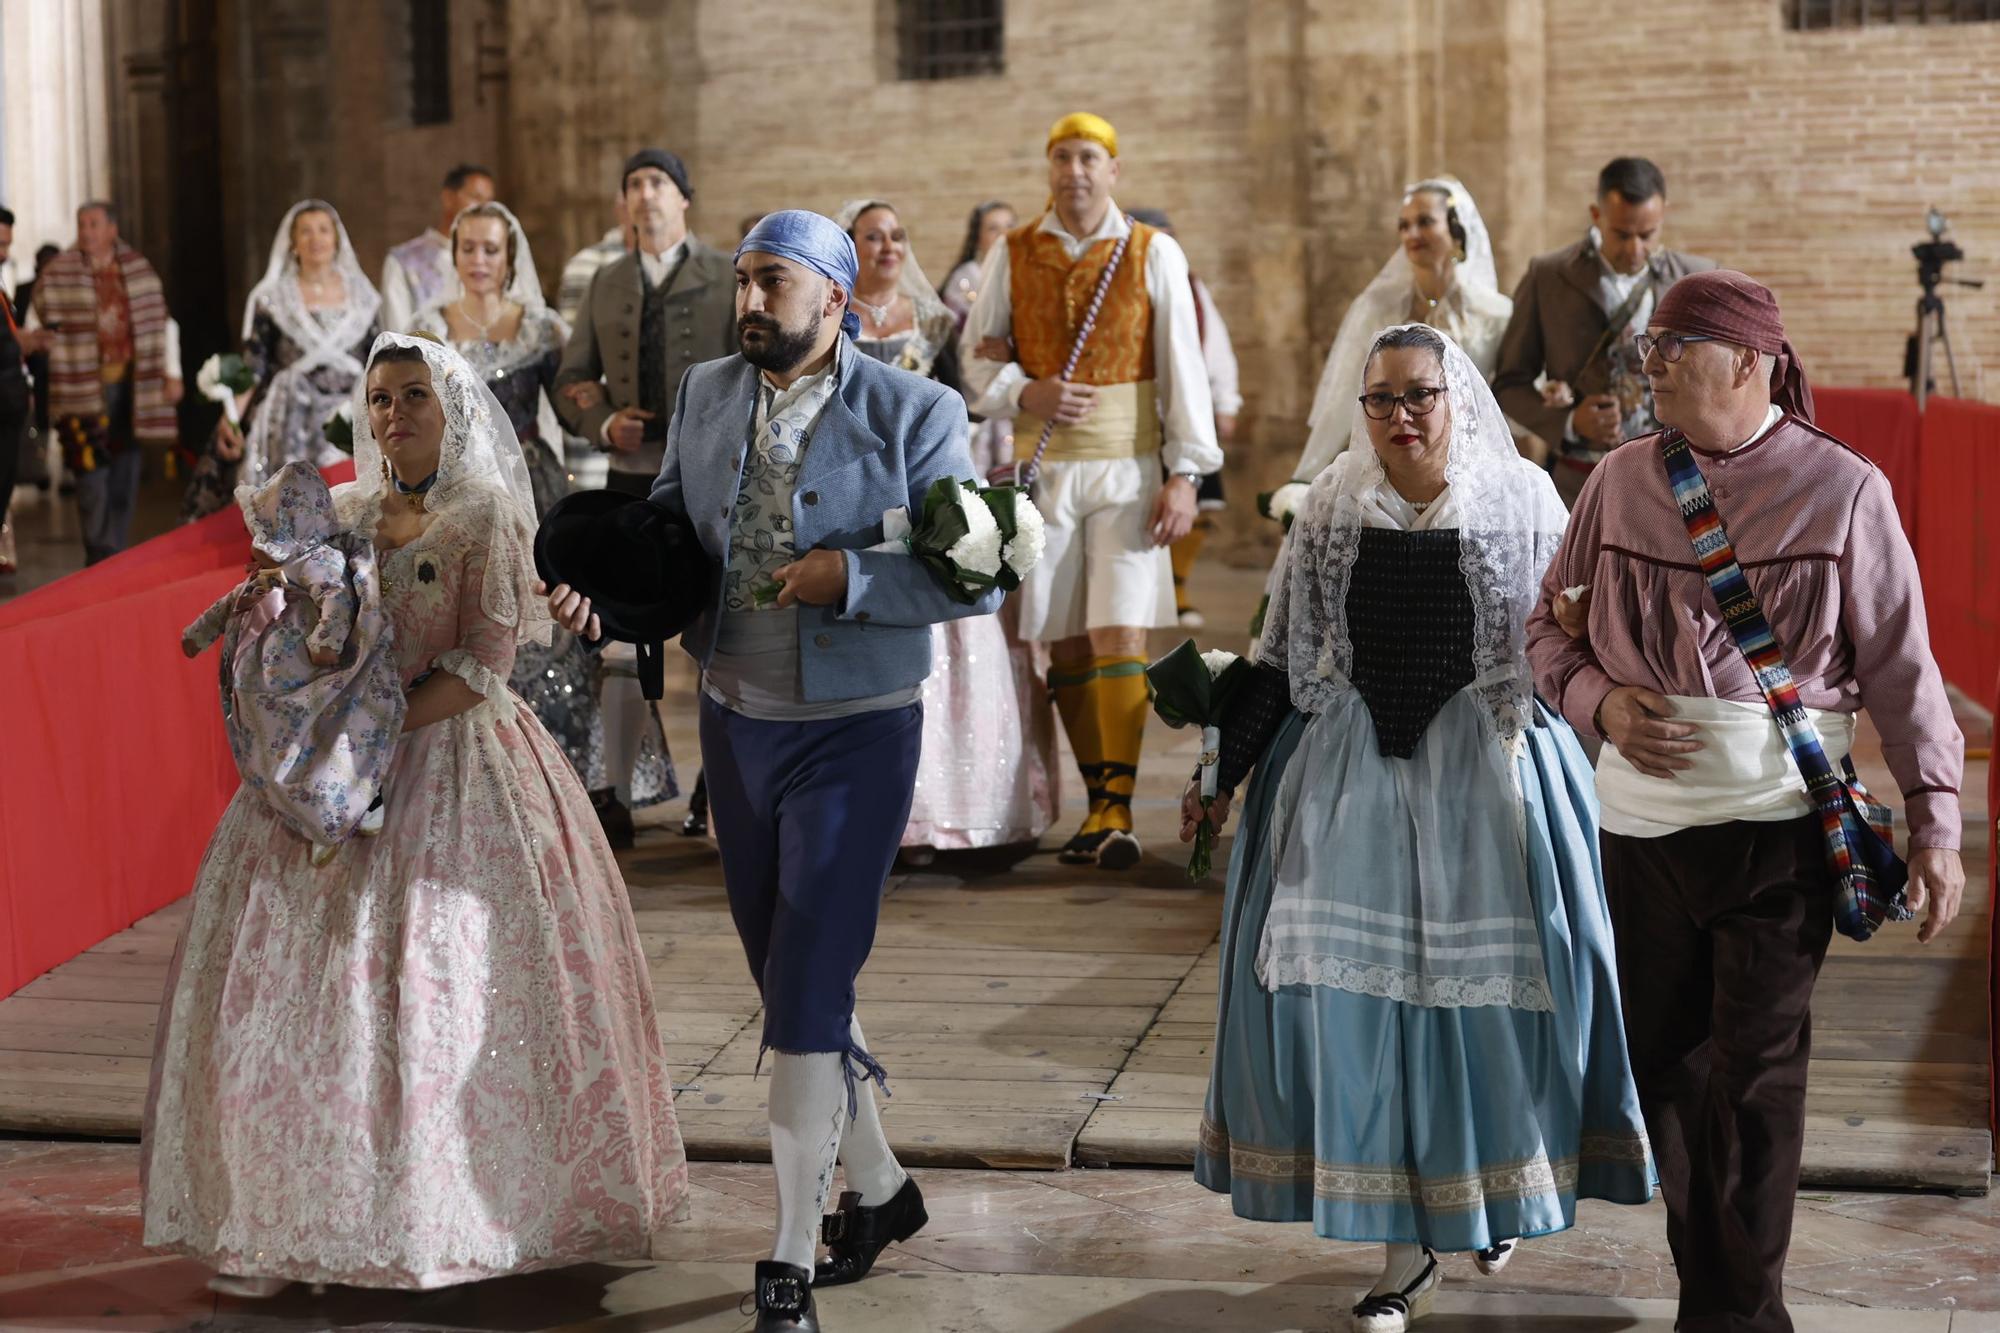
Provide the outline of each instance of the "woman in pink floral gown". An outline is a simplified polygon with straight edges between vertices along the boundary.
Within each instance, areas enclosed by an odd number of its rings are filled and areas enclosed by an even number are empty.
[[[454,350],[393,333],[378,339],[353,409],[358,480],[335,494],[344,521],[373,536],[409,712],[385,787],[383,835],[349,842],[323,868],[247,788],[227,808],[198,872],[190,918],[170,976],[152,1070],[142,1157],[146,1242],[214,1265],[218,1290],[266,1295],[292,1280],[421,1289],[584,1261],[649,1258],[657,1231],[685,1214],[686,1169],[642,951],[622,880],[587,796],[557,744],[506,686],[517,643],[547,637],[546,608],[531,592],[532,501],[525,464],[504,415]]]

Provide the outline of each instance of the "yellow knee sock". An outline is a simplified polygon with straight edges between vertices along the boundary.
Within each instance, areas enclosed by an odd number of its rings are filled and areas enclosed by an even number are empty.
[[[1102,657],[1094,659],[1098,671],[1093,700],[1101,749],[1101,826],[1129,832],[1133,827],[1131,808],[1151,691],[1144,674],[1146,660],[1138,657]]]
[[[1079,833],[1095,833],[1101,826],[1099,795],[1103,784],[1101,769],[1103,757],[1102,734],[1092,701],[1098,676],[1096,658],[1068,664],[1052,664],[1047,676],[1056,707],[1073,750],[1089,803],[1089,809]]]
[[[1186,587],[1187,580],[1205,541],[1207,523],[1206,519],[1199,519],[1187,534],[1169,547],[1177,611],[1184,612],[1190,608]]]

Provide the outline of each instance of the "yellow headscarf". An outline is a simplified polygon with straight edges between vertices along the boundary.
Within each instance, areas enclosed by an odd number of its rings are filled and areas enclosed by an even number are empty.
[[[1056,122],[1049,133],[1045,152],[1059,142],[1068,139],[1085,139],[1099,143],[1113,159],[1118,156],[1116,129],[1105,119],[1089,112],[1078,112],[1065,116]]]

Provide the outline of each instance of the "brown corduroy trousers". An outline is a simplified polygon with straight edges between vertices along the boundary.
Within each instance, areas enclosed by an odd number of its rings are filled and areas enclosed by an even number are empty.
[[[1678,1329],[1683,1333],[1791,1333],[1782,1286],[1802,1156],[1812,991],[1831,937],[1833,885],[1816,816],[1783,822],[1737,822],[1686,829],[1656,839],[1602,835],[1604,877],[1615,937],[1630,1056],[1668,1210],[1668,1235],[1681,1285]]]

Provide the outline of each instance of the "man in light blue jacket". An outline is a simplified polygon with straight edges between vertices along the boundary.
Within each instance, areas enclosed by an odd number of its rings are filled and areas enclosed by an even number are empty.
[[[702,669],[700,731],[714,823],[735,923],[765,1003],[763,1045],[774,1052],[769,1104],[780,1213],[772,1258],[756,1268],[759,1333],[819,1329],[810,1289],[863,1277],[883,1247],[912,1235],[927,1220],[920,1193],[889,1151],[868,1079],[883,1077],[854,1016],[855,980],[872,945],[882,890],[910,811],[922,730],[919,690],[931,667],[931,624],[997,610],[998,590],[968,605],[954,599],[937,576],[904,551],[880,550],[885,511],[917,512],[936,479],[973,479],[963,399],[948,389],[860,354],[847,343],[859,322],[847,309],[858,263],[849,236],[830,219],[796,210],[765,216],[741,242],[735,260],[738,355],[694,366],[683,379],[652,501],[688,520],[722,572],[708,610],[680,639]],[[559,621],[594,635],[588,601],[562,586],[549,599]],[[849,1188],[823,1226],[831,1257],[814,1269],[837,1152]]]

